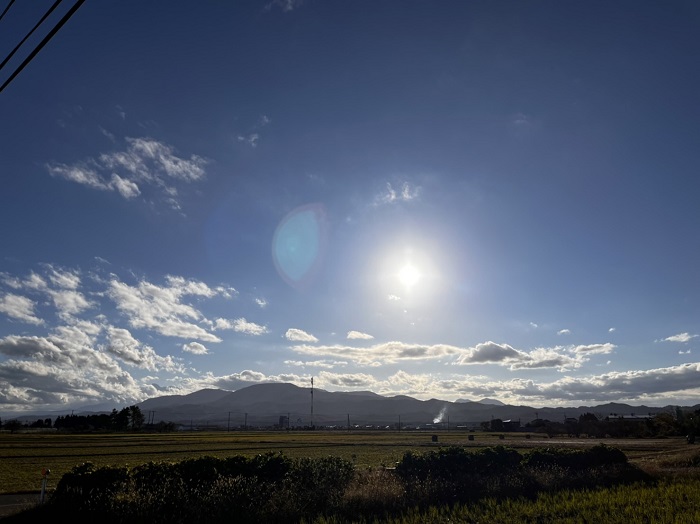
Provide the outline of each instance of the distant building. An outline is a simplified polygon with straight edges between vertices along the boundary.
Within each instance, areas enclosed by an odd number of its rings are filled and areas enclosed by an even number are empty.
[[[509,432],[513,432],[518,431],[521,429],[521,423],[519,419],[517,420],[505,420],[502,422],[503,426],[503,431]]]
[[[289,417],[284,415],[283,415],[279,417],[279,424],[278,424],[281,429],[288,428],[289,426]]]

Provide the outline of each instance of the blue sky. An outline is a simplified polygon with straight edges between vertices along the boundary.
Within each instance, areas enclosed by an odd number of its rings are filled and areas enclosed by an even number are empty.
[[[236,2],[87,2],[0,95],[2,191],[0,197],[0,414],[19,410],[64,409],[97,404],[123,406],[155,396],[279,381],[334,390],[362,390],[448,400],[493,397],[508,403],[541,406],[596,404],[611,401],[660,405],[700,403],[700,232],[698,146],[700,137],[699,6],[694,2],[586,2],[253,0]],[[48,0],[13,5],[0,24],[0,54],[7,54],[51,4]],[[1,72],[3,81],[49,29],[45,26]]]

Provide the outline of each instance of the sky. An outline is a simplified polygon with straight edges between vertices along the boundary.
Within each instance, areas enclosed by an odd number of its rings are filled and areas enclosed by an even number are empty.
[[[653,406],[700,404],[700,67],[700,6],[697,2],[563,1],[277,0],[157,2],[88,0],[0,94],[0,414],[97,406],[121,408],[156,396],[189,393],[205,388],[235,389],[261,382],[285,382],[332,391],[362,391],[447,400],[493,398],[512,405],[573,406],[620,402]],[[53,3],[40,0],[13,4],[0,22],[0,55],[7,55]],[[73,3],[60,6],[0,71],[3,83]]]

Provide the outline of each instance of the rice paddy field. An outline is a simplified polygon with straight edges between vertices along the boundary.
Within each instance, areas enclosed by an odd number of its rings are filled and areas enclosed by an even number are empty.
[[[499,435],[486,433],[444,432],[437,434],[417,431],[317,432],[238,432],[183,432],[160,434],[133,433],[129,434],[0,433],[0,494],[37,493],[41,487],[43,469],[50,470],[46,488],[51,491],[63,474],[82,463],[91,462],[98,466],[128,465],[133,466],[149,462],[171,462],[208,455],[224,458],[236,455],[252,456],[269,452],[281,452],[290,457],[308,457],[337,456],[352,461],[358,469],[393,466],[408,450],[422,450],[450,445],[478,448],[502,445],[522,451],[538,447],[588,447],[604,442],[625,452],[631,462],[649,472],[673,475],[682,471],[700,469],[700,446],[687,444],[684,438],[646,439],[594,439],[548,438],[544,435],[518,433],[506,434],[502,440]]]

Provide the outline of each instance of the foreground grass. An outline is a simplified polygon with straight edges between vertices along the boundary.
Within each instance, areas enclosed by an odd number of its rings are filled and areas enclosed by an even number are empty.
[[[525,523],[529,524],[580,523],[613,524],[620,523],[690,524],[700,522],[700,475],[688,470],[679,476],[660,479],[652,483],[644,482],[601,488],[567,489],[542,492],[531,498],[517,497],[495,498],[489,497],[468,503],[445,504],[419,507],[411,503],[400,483],[392,472],[378,469],[359,472],[345,491],[339,507],[340,513],[299,521],[308,524],[356,524],[491,523]],[[199,510],[199,522],[240,522],[241,515],[237,505],[219,504],[227,499],[212,499]],[[25,513],[7,517],[6,522],[17,524],[60,518],[61,512],[49,507],[39,507]],[[92,522],[100,515],[70,513],[72,522]],[[128,522],[154,522],[159,520],[150,515],[148,520],[128,519]],[[212,509],[216,516],[207,514],[204,507]],[[110,518],[103,518],[99,520],[107,523]],[[226,490],[236,486],[226,485]],[[189,518],[181,522],[192,522]]]
[[[93,464],[82,464],[63,477],[47,504],[16,516],[15,522],[28,522],[53,517],[70,517],[74,521],[119,524],[130,522],[209,524],[234,520],[241,523],[276,522],[290,524],[324,518],[329,522],[478,521],[482,518],[489,522],[537,519],[532,522],[562,521],[571,515],[579,515],[579,495],[570,495],[553,502],[552,494],[559,493],[609,495],[616,486],[634,486],[612,503],[630,508],[648,498],[628,496],[637,488],[658,487],[658,481],[629,463],[622,451],[601,444],[585,450],[541,448],[525,453],[501,446],[472,450],[454,446],[419,452],[406,452],[394,469],[358,470],[351,462],[337,457],[291,459],[281,454],[269,453],[248,459],[241,456],[224,459],[211,456],[174,463],[149,463],[134,467],[98,467]],[[583,506],[589,513],[600,508],[601,502],[596,499]],[[668,510],[661,507],[662,515],[668,515]]]
[[[164,434],[56,434],[0,433],[0,494],[37,492],[41,484],[41,472],[45,467],[51,470],[48,487],[52,489],[61,477],[75,466],[88,461],[98,466],[133,466],[153,461],[176,461],[210,455],[224,458],[239,455],[249,457],[270,451],[283,453],[291,458],[334,456],[349,460],[359,469],[394,465],[408,451],[434,448],[445,445],[459,445],[476,449],[502,444],[521,450],[544,446],[567,447],[590,447],[601,441],[592,439],[547,438],[543,435],[533,435],[528,440],[525,433],[507,434],[504,440],[500,440],[497,434],[481,433],[471,434],[476,440],[468,441],[468,433],[457,431],[439,433],[439,443],[432,443],[431,432],[406,431],[266,432],[183,432]],[[664,467],[662,462],[679,453],[687,453],[687,446],[682,439],[635,439],[622,441],[606,441],[623,450],[632,462],[646,461],[655,467]]]
[[[391,524],[435,524],[478,523],[501,524],[523,523],[532,524],[569,524],[592,523],[601,524],[644,523],[667,524],[695,524],[700,522],[700,478],[677,478],[664,480],[655,485],[638,484],[591,490],[564,491],[539,494],[535,500],[517,499],[486,499],[474,504],[432,507],[424,510],[414,508],[398,516],[388,516],[357,520],[334,517],[315,519],[313,524],[345,524],[349,523],[368,524],[382,523]]]
[[[313,521],[318,523],[507,522],[545,523],[553,522],[638,522],[671,523],[700,522],[700,447],[687,445],[682,439],[548,439],[543,436],[507,435],[504,441],[497,435],[478,433],[471,442],[465,432],[441,433],[437,445],[426,432],[233,432],[189,433],[170,434],[97,434],[93,435],[39,434],[0,434],[0,493],[39,492],[42,468],[50,468],[49,495],[62,477],[80,464],[91,462],[97,467],[122,467],[130,469],[149,462],[175,462],[203,457],[255,457],[262,453],[279,452],[292,459],[338,457],[352,464],[355,474],[335,506],[339,510]],[[532,491],[532,481],[521,484],[522,478],[504,473],[499,482],[502,495],[498,499],[474,497],[481,485],[468,475],[461,493],[471,493],[468,506],[463,498],[441,499],[445,486],[401,483],[396,475],[383,467],[395,465],[408,450],[425,454],[451,444],[473,452],[504,444],[524,455],[530,455],[533,448],[564,449],[587,449],[604,442],[623,451],[633,467],[659,481],[656,485],[642,484],[593,489],[601,484],[596,476],[539,477],[535,478],[540,493]],[[255,485],[242,484],[235,479],[220,484],[215,492],[203,492],[194,499],[203,515],[212,507],[219,507],[218,521],[240,521],[240,501],[260,499],[261,495]],[[36,508],[26,513],[8,518],[20,523],[47,518],[46,508]],[[290,493],[282,493],[276,500],[263,496],[260,501],[282,507],[289,504]],[[241,495],[232,507],[229,497],[232,490]],[[290,499],[301,501],[306,493],[301,490]],[[157,507],[162,501],[155,499],[145,505]],[[562,486],[587,488],[561,491]]]

